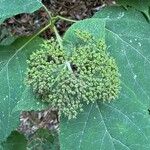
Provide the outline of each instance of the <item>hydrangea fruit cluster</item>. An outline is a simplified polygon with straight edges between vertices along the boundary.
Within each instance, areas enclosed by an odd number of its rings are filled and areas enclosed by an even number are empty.
[[[75,35],[83,42],[72,49],[71,55],[67,55],[64,49],[61,48],[56,40],[52,39],[48,41],[41,45],[41,49],[33,53],[28,61],[27,81],[26,79],[27,84],[31,86],[34,92],[41,100],[49,103],[51,108],[54,108],[59,110],[60,115],[63,114],[69,118],[67,119],[75,118],[80,111],[83,111],[83,105],[91,102],[93,103],[96,101],[109,101],[113,100],[117,98],[120,90],[120,75],[114,58],[110,56],[107,52],[105,43],[101,40],[95,40],[92,35],[86,32],[82,32],[77,30]]]

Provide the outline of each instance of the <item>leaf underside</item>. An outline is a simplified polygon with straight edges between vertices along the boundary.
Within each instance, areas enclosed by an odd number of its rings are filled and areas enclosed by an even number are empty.
[[[41,7],[42,7],[42,5],[40,1],[41,0],[1,0],[0,3],[0,23],[1,23],[6,19],[15,15],[22,13],[31,13],[33,12]]]
[[[150,26],[149,24],[140,12],[138,12],[132,9],[126,10],[120,7],[108,7],[99,12],[95,14],[94,18],[99,18],[99,21],[102,22],[106,21],[106,25],[102,27],[101,23],[96,25],[101,31],[101,33],[105,33],[105,38],[108,49],[111,55],[115,58],[119,68],[121,75],[121,85],[122,89],[118,99],[110,103],[104,103],[98,100],[97,103],[86,105],[84,109],[84,112],[78,115],[77,119],[73,119],[69,121],[66,118],[62,117],[60,123],[60,140],[61,150],[92,150],[90,149],[99,150],[150,150],[150,117],[148,111],[150,104],[150,89],[149,91],[150,83],[150,53],[149,49],[150,41]],[[76,25],[74,24],[66,33],[63,40],[68,40],[70,38],[73,31],[75,27],[83,29],[85,24],[83,22]],[[93,27],[92,30],[93,35],[98,32]]]

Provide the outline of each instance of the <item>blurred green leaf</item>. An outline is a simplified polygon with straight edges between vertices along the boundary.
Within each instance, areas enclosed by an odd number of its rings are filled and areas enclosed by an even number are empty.
[[[22,13],[31,13],[40,8],[41,7],[42,7],[41,1],[39,0],[1,0],[0,3],[0,23],[1,23],[6,19],[15,15]]]
[[[27,140],[24,135],[16,131],[13,131],[9,137],[8,137],[6,141],[2,143],[2,145],[3,149],[1,150],[26,150],[27,144]]]

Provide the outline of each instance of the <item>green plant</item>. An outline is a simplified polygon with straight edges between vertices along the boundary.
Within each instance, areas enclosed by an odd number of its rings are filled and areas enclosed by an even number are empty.
[[[0,87],[1,91],[0,98],[0,141],[5,141],[12,131],[17,128],[19,121],[19,115],[21,111],[42,110],[51,106],[57,108],[55,99],[52,99],[53,103],[49,103],[49,97],[44,98],[49,94],[49,89],[47,79],[53,76],[46,76],[57,67],[59,75],[61,68],[66,68],[62,75],[62,78],[57,78],[56,82],[62,83],[60,79],[68,78],[70,82],[74,82],[73,78],[80,75],[77,69],[82,68],[80,71],[86,66],[80,67],[81,61],[86,64],[87,59],[92,53],[91,49],[95,49],[101,52],[108,62],[112,60],[114,69],[115,70],[112,75],[116,76],[116,93],[112,100],[118,95],[118,99],[110,102],[110,103],[99,100],[95,100],[94,96],[90,99],[93,103],[85,104],[87,98],[81,103],[83,111],[79,113],[73,112],[73,116],[77,118],[68,120],[68,117],[72,119],[72,114],[61,115],[60,120],[60,124],[59,141],[61,150],[68,150],[72,149],[77,150],[106,149],[115,150],[125,149],[140,150],[150,150],[150,119],[149,115],[150,95],[150,84],[149,80],[150,68],[149,47],[150,39],[150,27],[149,23],[143,14],[131,7],[127,10],[119,6],[107,7],[96,13],[92,18],[83,20],[78,22],[64,18],[59,16],[53,17],[41,2],[37,1],[35,6],[32,10],[28,7],[25,12],[30,12],[42,6],[46,9],[51,18],[50,23],[35,35],[31,37],[18,39],[10,45],[6,46],[0,46]],[[51,56],[50,60],[54,58],[53,62],[59,62],[50,64],[43,58],[45,73],[39,75],[43,81],[47,80],[39,86],[37,83],[37,76],[34,76],[33,66],[37,63],[36,60],[42,61],[41,56],[47,57],[47,54]],[[59,19],[76,22],[68,29],[63,38],[60,37],[54,24]],[[57,41],[53,40],[49,42],[37,37],[41,32],[50,27],[53,29]],[[0,17],[1,22],[12,14],[13,15],[22,12],[21,6],[17,10],[10,9],[9,14],[6,13],[6,1],[0,1],[1,6],[5,6],[4,13]],[[95,66],[94,71],[102,65],[94,65],[104,57],[98,57],[96,52],[93,52],[96,56],[94,60],[95,64],[91,63],[89,67]],[[93,78],[89,78],[88,70],[85,68],[86,73],[82,72],[85,78],[88,73],[87,80],[94,82]],[[28,5],[28,1],[14,1],[20,3]],[[101,43],[100,48],[97,48],[97,43]],[[79,108],[80,101],[77,101],[77,108]],[[87,87],[91,90],[97,92],[93,87],[91,88]],[[77,82],[78,88],[81,88],[79,82]],[[9,137],[5,144],[7,146],[7,141],[11,141]],[[80,57],[75,53],[79,51]],[[72,100],[78,100],[75,96]],[[62,59],[58,57],[61,53]],[[77,68],[73,70],[72,65]],[[47,85],[41,88],[42,84]],[[42,101],[38,99],[42,96]],[[32,86],[26,86],[27,83]],[[94,37],[94,41],[90,42]],[[102,64],[101,60],[98,64]],[[34,95],[38,94],[38,98]],[[72,61],[76,63],[71,64]],[[118,76],[120,72],[121,77]],[[38,77],[40,72],[37,73]],[[28,76],[26,83],[25,80]],[[4,145],[3,143],[0,148]],[[31,0],[29,2],[34,2]],[[130,5],[134,7],[135,5]],[[29,68],[27,73],[28,66]]]
[[[91,102],[95,102],[96,100],[109,101],[109,102],[117,97],[119,92],[120,87],[120,83],[118,69],[116,65],[115,60],[107,54],[106,49],[105,43],[100,40],[95,40],[91,35],[86,32],[80,31],[76,31],[77,37],[81,40],[87,44],[83,46],[80,44],[73,48],[72,51],[67,54],[64,49],[61,48],[58,42],[52,39],[43,43],[40,50],[35,52],[30,56],[30,60],[28,62],[27,84],[31,85],[34,93],[38,95],[38,98],[49,103],[51,107],[57,109],[70,119],[76,117],[79,111],[83,111],[83,104],[84,102],[88,104]]]

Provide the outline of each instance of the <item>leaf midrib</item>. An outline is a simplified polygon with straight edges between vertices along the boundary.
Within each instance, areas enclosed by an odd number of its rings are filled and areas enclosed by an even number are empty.
[[[88,119],[89,121],[89,116],[93,107],[93,104],[92,104],[87,115],[87,117],[83,127],[83,129],[80,136],[79,145],[79,149],[81,149],[81,147],[83,136],[87,125]]]

